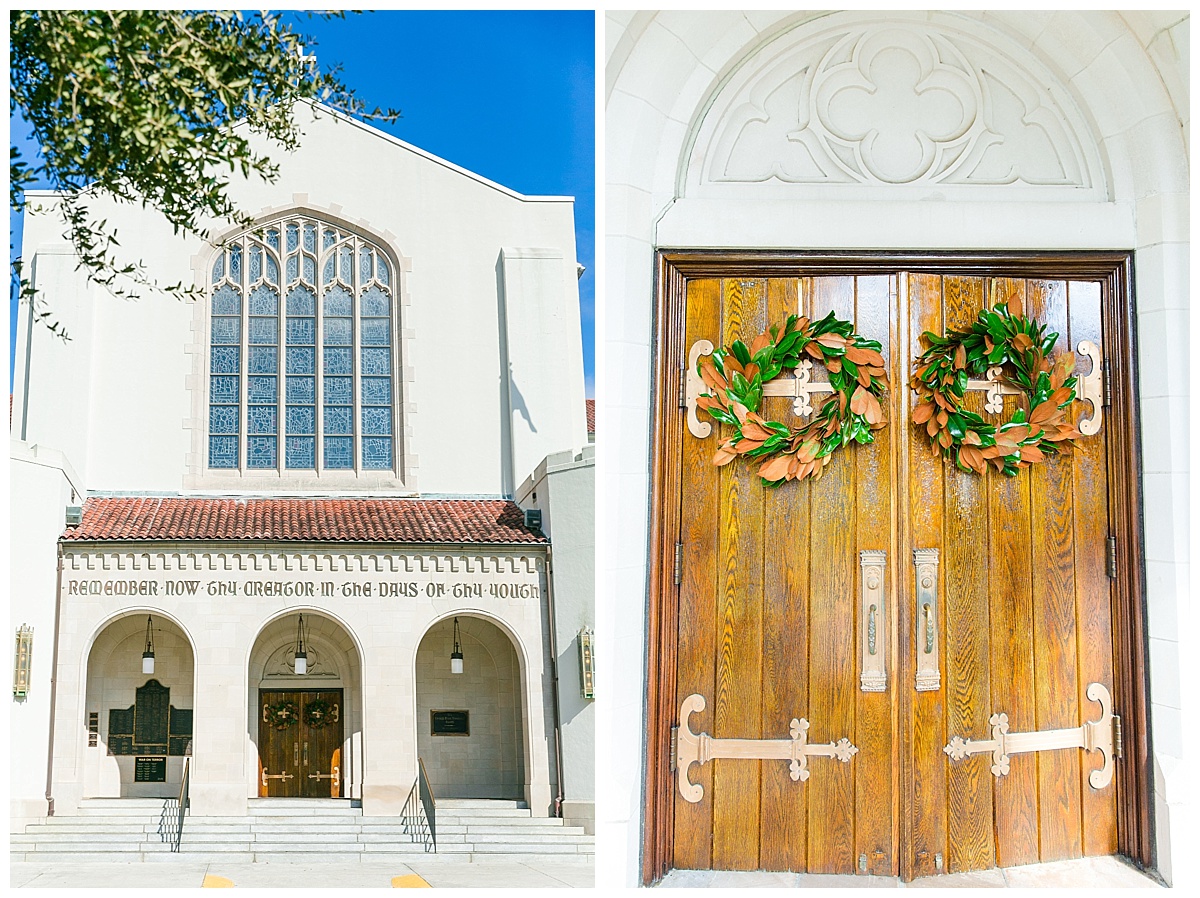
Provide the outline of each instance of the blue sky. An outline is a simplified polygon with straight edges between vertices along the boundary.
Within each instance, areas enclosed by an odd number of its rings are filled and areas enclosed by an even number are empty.
[[[372,123],[378,128],[523,194],[574,195],[578,260],[588,269],[579,282],[587,395],[594,396],[594,174],[595,170],[594,13],[590,11],[464,12],[413,12],[381,11],[326,21],[289,13],[294,30],[316,38],[315,52],[323,67],[342,66],[342,78],[368,106],[400,108],[403,116],[393,124]],[[29,159],[33,150],[22,121],[12,121],[12,138]],[[20,247],[20,221],[10,214],[14,247]],[[10,326],[10,381],[15,349]],[[15,303],[9,321],[15,326]]]

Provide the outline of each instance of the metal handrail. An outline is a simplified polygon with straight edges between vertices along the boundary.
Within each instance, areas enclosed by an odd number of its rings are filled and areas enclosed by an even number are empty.
[[[436,854],[436,806],[434,796],[422,760],[418,758],[419,767],[418,776],[406,800],[402,814],[402,823],[404,831],[414,842],[419,841],[424,843],[426,853],[432,850]]]
[[[185,813],[190,807],[189,787],[190,783],[190,757],[186,757],[178,798],[171,798],[165,799],[159,827],[159,831],[163,841],[171,844],[171,852],[176,853],[180,851],[180,846],[184,824]]]

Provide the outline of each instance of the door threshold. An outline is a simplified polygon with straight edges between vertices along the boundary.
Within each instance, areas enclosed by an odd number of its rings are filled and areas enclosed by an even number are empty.
[[[919,878],[906,884],[897,877],[755,871],[719,871],[671,870],[656,886],[670,888],[865,888],[1144,888],[1165,887],[1154,871],[1140,871],[1124,858],[1113,856],[1088,858]]]

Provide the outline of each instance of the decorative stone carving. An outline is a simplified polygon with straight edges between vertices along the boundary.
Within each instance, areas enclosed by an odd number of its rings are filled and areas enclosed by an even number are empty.
[[[841,13],[811,21],[782,34],[759,50],[719,89],[695,136],[688,179],[694,185],[775,181],[783,184],[1054,187],[1091,188],[1101,181],[1098,155],[1082,115],[1056,77],[1026,49],[978,21],[947,13],[881,16]]]

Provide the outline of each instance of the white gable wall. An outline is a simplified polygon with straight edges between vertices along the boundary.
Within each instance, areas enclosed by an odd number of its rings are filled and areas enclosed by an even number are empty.
[[[358,123],[298,107],[305,133],[301,148],[290,154],[266,147],[282,169],[276,183],[242,182],[235,188],[240,207],[259,218],[298,207],[342,221],[388,247],[401,264],[399,315],[403,402],[401,425],[412,476],[408,486],[422,493],[495,494],[510,492],[545,454],[586,443],[572,200],[522,197]],[[202,488],[207,334],[203,310],[190,303],[151,294],[131,303],[87,286],[64,249],[60,224],[52,215],[29,215],[25,226],[23,256],[34,261],[35,281],[73,339],[64,345],[35,325],[27,354],[27,315],[22,314],[14,390],[14,435],[29,397],[25,439],[63,448],[92,490],[179,490],[186,485]],[[504,402],[510,386],[500,363],[506,334],[501,311],[502,247],[533,248],[546,259],[502,298],[516,321],[528,302],[539,326],[528,339],[524,328],[516,364],[536,356],[538,378],[552,378],[553,389],[519,384],[539,425],[512,468]],[[116,228],[124,254],[145,261],[149,275],[162,283],[207,284],[212,248],[195,237],[175,237],[164,219],[137,206],[102,203],[96,213]]]

